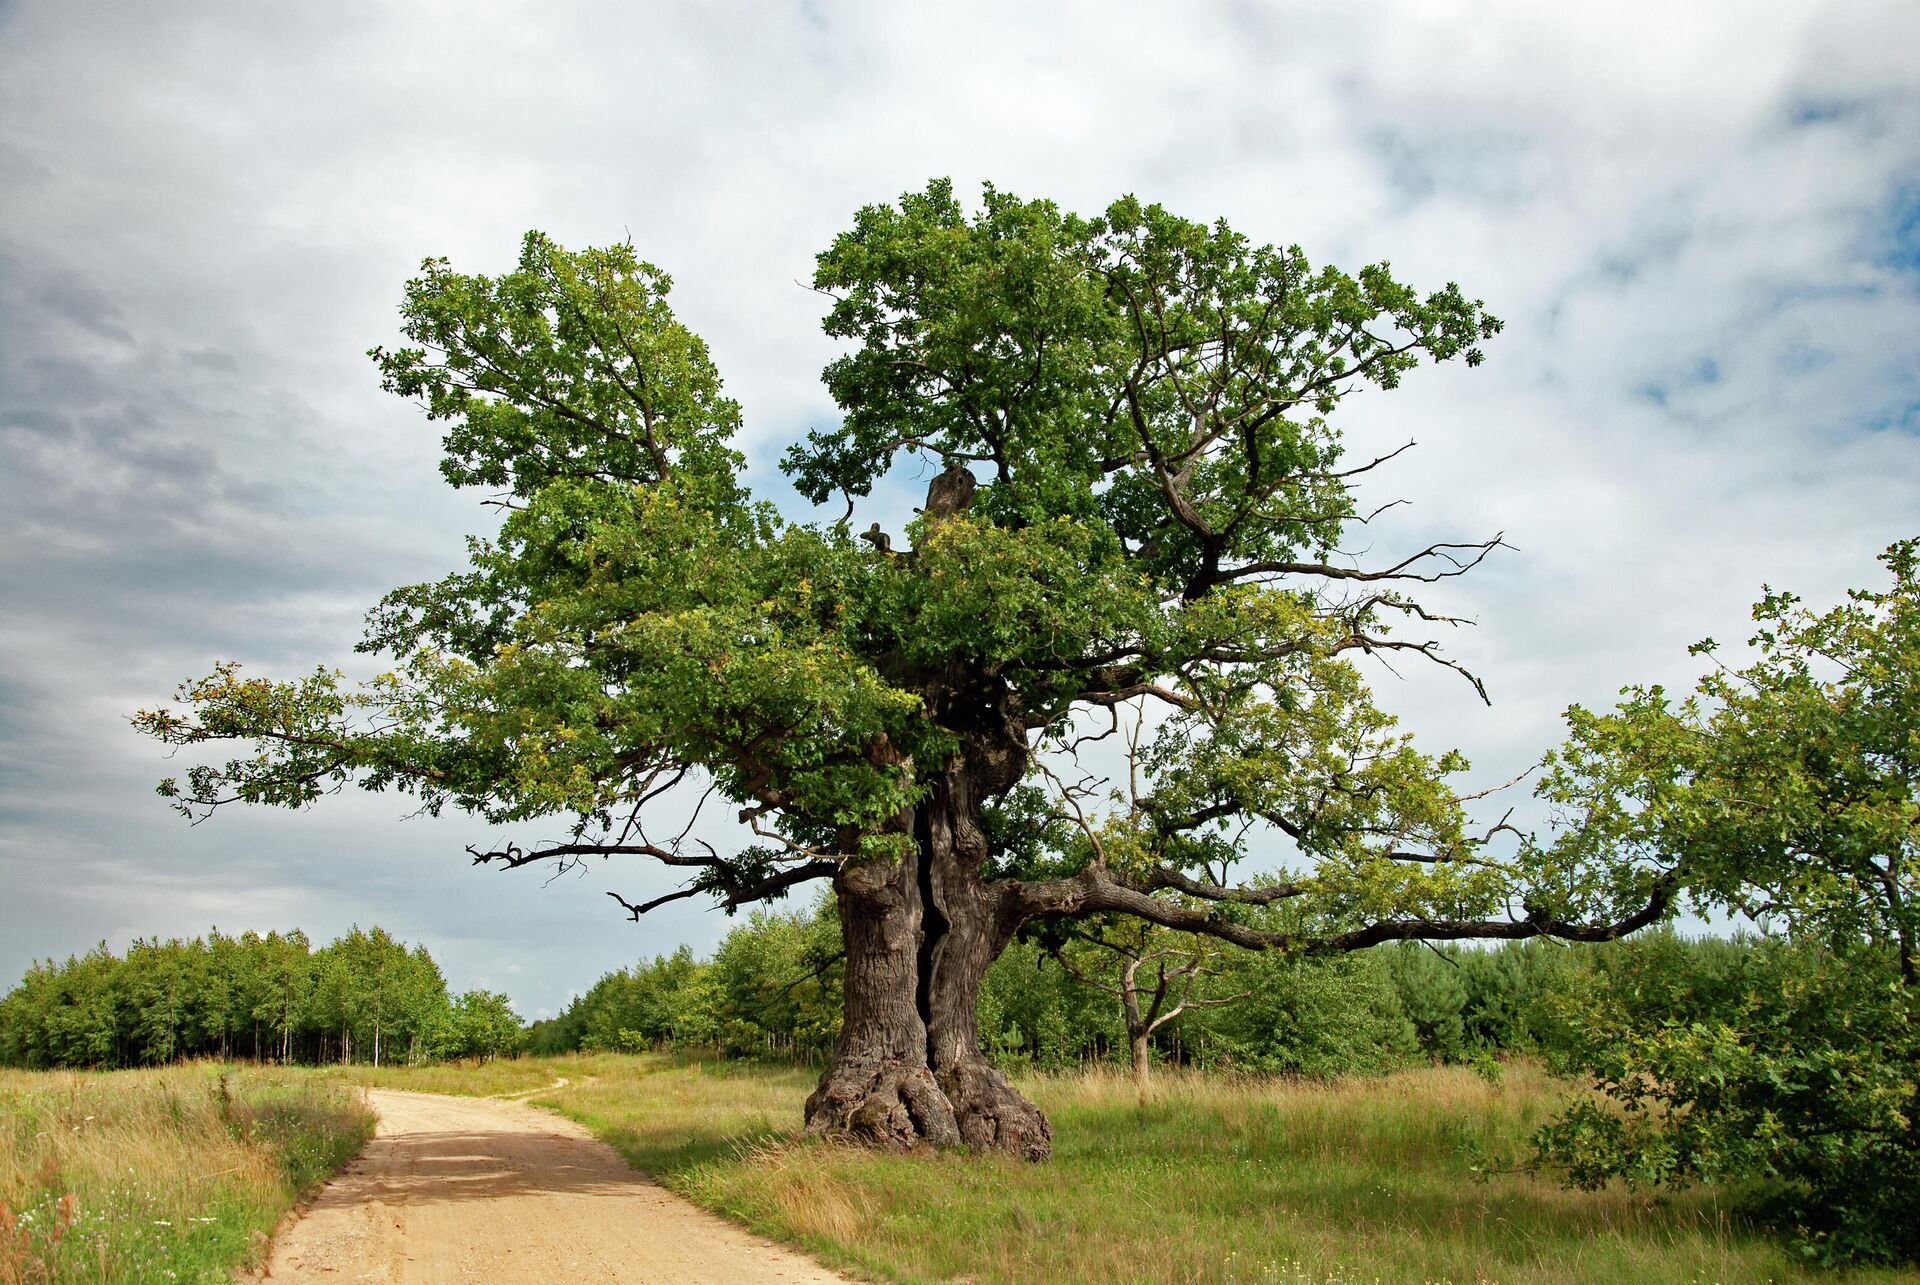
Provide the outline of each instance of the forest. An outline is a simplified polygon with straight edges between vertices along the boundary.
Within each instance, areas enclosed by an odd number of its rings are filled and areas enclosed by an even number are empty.
[[[137,939],[122,957],[100,944],[83,955],[36,964],[0,1003],[0,1064],[27,1067],[126,1068],[203,1057],[301,1063],[364,1061],[374,1065],[496,1055],[516,1048],[522,1029],[505,996],[477,990],[450,997],[441,970],[423,945],[410,949],[383,929],[355,929],[316,950],[302,931],[225,935],[216,930],[190,941]]]

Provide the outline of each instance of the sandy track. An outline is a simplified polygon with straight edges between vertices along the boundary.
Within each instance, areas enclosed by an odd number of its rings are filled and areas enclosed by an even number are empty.
[[[282,1229],[263,1277],[276,1282],[726,1282],[731,1285],[765,1282],[840,1282],[845,1279],[789,1249],[758,1238],[654,1185],[576,1124],[519,1102],[370,1089],[368,1099],[381,1116],[376,1136],[357,1160],[327,1187],[302,1218]]]

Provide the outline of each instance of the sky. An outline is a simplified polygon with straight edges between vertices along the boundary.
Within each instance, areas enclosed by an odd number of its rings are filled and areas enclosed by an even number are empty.
[[[1740,640],[1763,582],[1823,603],[1878,577],[1875,554],[1920,526],[1920,5],[1905,3],[1477,4],[707,4],[347,0],[334,4],[0,0],[0,989],[36,959],[144,937],[301,927],[318,940],[374,922],[433,951],[455,988],[505,989],[525,1016],[549,1016],[605,971],[684,943],[708,950],[730,921],[687,901],[630,924],[605,894],[658,896],[673,878],[642,866],[597,865],[558,879],[472,868],[466,843],[550,837],[537,826],[495,836],[467,818],[408,819],[405,799],[348,793],[301,812],[233,811],[189,827],[152,790],[171,765],[126,720],[225,657],[270,675],[354,662],[361,615],[386,589],[451,571],[491,512],[439,479],[437,435],[412,405],[381,393],[365,350],[395,340],[402,283],[431,254],[464,271],[507,271],[530,227],[573,247],[624,240],[675,277],[674,302],[744,406],[751,481],[805,518],[775,466],[783,445],[837,419],[817,375],[832,354],[808,280],[814,255],[865,206],[947,175],[1092,213],[1126,192],[1347,269],[1382,260],[1423,289],[1455,281],[1508,323],[1476,371],[1455,362],[1346,403],[1340,419],[1356,456],[1418,445],[1368,482],[1367,499],[1408,501],[1354,547],[1370,559],[1502,531],[1512,547],[1435,594],[1435,605],[1478,622],[1447,643],[1490,686],[1492,707],[1440,670],[1374,674],[1380,694],[1429,748],[1461,747],[1486,785],[1519,773],[1557,741],[1568,703],[1604,704],[1626,682],[1689,683],[1692,640]]]

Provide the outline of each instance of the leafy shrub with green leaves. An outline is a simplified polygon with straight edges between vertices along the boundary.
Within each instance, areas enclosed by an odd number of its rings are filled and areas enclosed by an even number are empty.
[[[482,1061],[517,1052],[525,1043],[525,1028],[505,994],[483,990],[464,992],[452,1001],[446,1022],[436,1034],[433,1044],[436,1056],[443,1058],[475,1058]]]
[[[1378,1074],[1406,1065],[1420,1056],[1420,1043],[1401,1003],[1386,959],[1373,953],[1313,959],[1266,952],[1237,959],[1223,982],[1246,996],[1207,1015],[1210,1032],[1235,1066],[1254,1071],[1307,1075]]]
[[[1558,999],[1569,1044],[1564,1061],[1593,1076],[1601,1095],[1578,1103],[1535,1137],[1537,1159],[1565,1166],[1575,1184],[1591,1190],[1618,1176],[1636,1185],[1673,1185],[1689,1181],[1754,1182],[1754,1210],[1819,1259],[1910,1260],[1920,1256],[1920,1099],[1916,1098],[1915,1066],[1920,1066],[1920,1019],[1911,991],[1900,984],[1890,953],[1866,948],[1842,954],[1775,941],[1719,955],[1719,971],[1674,968],[1675,951],[1621,951]]]
[[[708,1046],[739,1055],[776,1053],[818,1056],[830,1048],[841,1021],[841,959],[837,913],[830,897],[823,897],[809,910],[790,912],[754,911],[728,933],[710,960],[698,960],[687,946],[604,976],[556,1018],[533,1025],[527,1047],[538,1054],[580,1050],[636,1052],[654,1048]]]
[[[1920,1259],[1920,1130],[1916,1130],[1916,1008],[1920,1006],[1920,540],[1903,541],[1883,553],[1890,588],[1850,591],[1845,602],[1818,613],[1790,593],[1771,591],[1755,606],[1749,665],[1720,662],[1679,702],[1657,687],[1630,689],[1612,714],[1571,709],[1569,742],[1548,760],[1540,791],[1561,813],[1546,865],[1606,853],[1686,891],[1700,909],[1751,919],[1789,941],[1736,956],[1717,987],[1677,989],[1658,971],[1625,972],[1597,988],[1576,1012],[1569,1064],[1593,1077],[1613,1103],[1580,1106],[1541,1136],[1540,1151],[1587,1185],[1617,1174],[1641,1181],[1752,1180],[1769,1189],[1762,1209],[1818,1258]],[[1693,650],[1713,656],[1711,639]]]

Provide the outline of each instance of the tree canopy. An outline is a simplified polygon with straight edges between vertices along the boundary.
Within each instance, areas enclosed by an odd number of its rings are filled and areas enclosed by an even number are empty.
[[[1843,604],[1815,613],[1790,592],[1768,590],[1755,607],[1751,662],[1738,668],[1719,661],[1720,646],[1710,638],[1690,649],[1717,662],[1693,693],[1678,701],[1659,686],[1629,688],[1614,713],[1569,710],[1569,740],[1550,762],[1540,793],[1561,809],[1565,823],[1556,845],[1573,860],[1621,850],[1685,869],[1691,897],[1705,910],[1731,914],[1839,948],[1870,944],[1894,951],[1903,983],[1914,985],[1920,927],[1920,539],[1895,543],[1881,556],[1892,582],[1885,590],[1854,589]]]
[[[704,346],[668,309],[669,277],[621,245],[572,253],[529,233],[515,271],[487,278],[430,259],[404,293],[402,346],[372,350],[385,384],[443,426],[447,479],[490,491],[505,515],[455,575],[393,591],[371,612],[361,650],[390,657],[392,669],[357,687],[332,670],[275,682],[223,665],[135,723],[169,745],[243,741],[239,756],[198,765],[161,789],[189,817],[238,801],[300,806],[351,781],[508,824],[566,817],[566,841],[475,850],[476,861],[514,866],[593,855],[648,857],[689,871],[686,887],[628,910],[704,893],[731,909],[832,879],[847,953],[846,1023],[809,1121],[889,1145],[957,1143],[1043,1156],[1049,1127],[980,1060],[973,1012],[983,970],[1027,924],[1118,914],[1253,947],[1335,952],[1405,938],[1612,938],[1666,912],[1671,872],[1566,849],[1499,854],[1469,818],[1460,756],[1419,750],[1371,700],[1360,664],[1369,656],[1420,657],[1458,671],[1432,632],[1456,623],[1416,595],[1478,563],[1500,539],[1436,543],[1368,568],[1342,546],[1367,513],[1355,488],[1400,451],[1347,457],[1335,415],[1357,389],[1390,389],[1423,360],[1475,363],[1501,323],[1453,284],[1422,294],[1376,264],[1353,275],[1126,197],[1091,219],[990,188],[971,211],[939,180],[858,216],[817,260],[827,333],[846,346],[823,375],[843,418],[788,449],[782,467],[827,517],[802,521],[750,496],[735,438],[741,419]],[[916,459],[932,474],[924,507],[904,531],[857,530],[860,504]],[[658,824],[676,794],[723,802],[749,831],[745,843]],[[1098,740],[1135,727],[1125,798],[1098,771]]]

